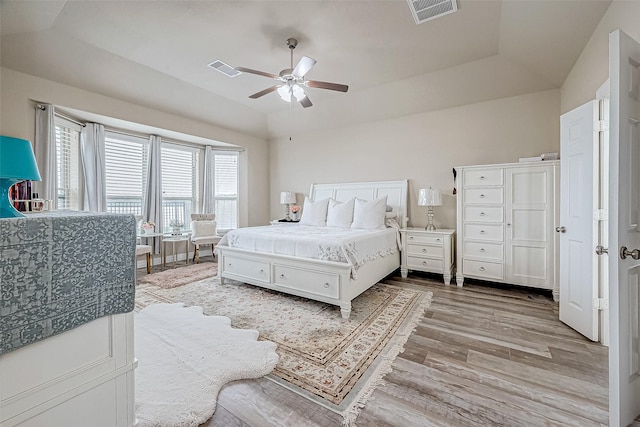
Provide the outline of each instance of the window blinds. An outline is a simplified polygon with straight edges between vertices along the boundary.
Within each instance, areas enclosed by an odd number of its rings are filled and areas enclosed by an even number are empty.
[[[80,149],[79,144],[81,127],[63,118],[55,117],[55,133],[58,189],[57,193],[58,203],[58,209],[63,209],[80,210],[79,183],[79,153]]]
[[[147,158],[148,142],[144,139],[107,132],[105,140],[105,164],[106,174],[107,208],[108,212],[141,214],[143,197],[146,186]]]
[[[196,210],[198,205],[199,185],[198,181],[199,175],[199,155],[202,150],[198,148],[164,143],[162,147],[162,165],[163,219],[165,226],[171,228],[172,221],[186,227],[190,221],[190,215]]]
[[[228,230],[237,228],[238,206],[238,152],[214,152],[214,171],[215,211],[218,228],[221,230]]]

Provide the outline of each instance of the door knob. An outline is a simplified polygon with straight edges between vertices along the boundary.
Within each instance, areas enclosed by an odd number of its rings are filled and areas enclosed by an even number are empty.
[[[605,248],[601,245],[597,245],[595,249],[595,253],[598,255],[608,254],[608,248]]]
[[[640,250],[636,249],[632,250],[629,250],[626,246],[622,246],[620,249],[620,258],[624,260],[625,259],[629,256],[630,256],[635,260],[636,260],[640,259]]]
[[[566,227],[562,226],[556,227],[556,232],[563,233],[567,232],[566,231]]]

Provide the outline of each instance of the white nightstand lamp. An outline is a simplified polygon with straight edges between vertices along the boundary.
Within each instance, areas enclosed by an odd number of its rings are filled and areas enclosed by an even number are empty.
[[[433,216],[434,218],[433,206],[442,206],[442,200],[441,191],[437,189],[428,188],[430,189],[419,189],[419,196],[418,205],[428,207],[427,216],[427,225],[424,230],[432,231],[437,229],[433,224]]]
[[[296,197],[295,193],[291,192],[281,192],[280,195],[280,204],[285,204],[286,206],[286,214],[285,218],[287,221],[291,221],[290,214],[290,205],[296,203]]]

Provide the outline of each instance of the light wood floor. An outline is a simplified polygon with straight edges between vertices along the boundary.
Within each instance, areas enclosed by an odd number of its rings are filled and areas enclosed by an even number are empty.
[[[407,280],[393,275],[384,283],[433,291],[431,306],[393,365],[393,371],[385,377],[385,385],[378,387],[356,421],[358,426],[591,426],[607,425],[608,420],[608,389],[607,348],[587,340],[558,320],[558,307],[549,294],[515,287],[509,288],[469,282],[462,290],[454,286],[444,286],[438,276],[411,274]],[[343,420],[340,416],[289,391],[267,379],[236,381],[225,386],[218,397],[217,410],[206,427],[317,426],[340,426]]]

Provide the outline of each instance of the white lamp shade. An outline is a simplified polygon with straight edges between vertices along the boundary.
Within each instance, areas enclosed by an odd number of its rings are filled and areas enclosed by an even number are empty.
[[[296,203],[296,197],[295,193],[291,192],[281,192],[280,195],[280,204],[291,204]]]
[[[442,198],[441,191],[437,189],[433,189],[429,188],[430,189],[420,189],[419,194],[418,205],[423,206],[438,206],[442,205]]]

